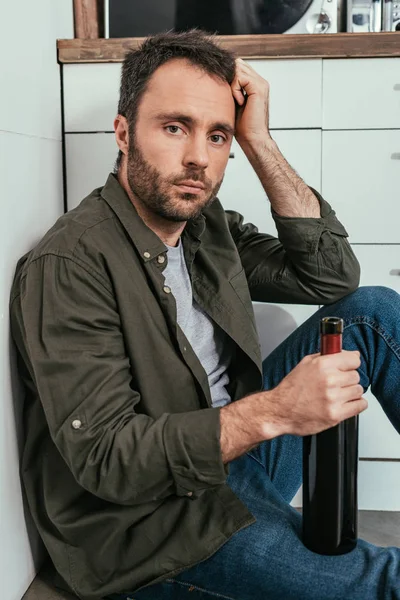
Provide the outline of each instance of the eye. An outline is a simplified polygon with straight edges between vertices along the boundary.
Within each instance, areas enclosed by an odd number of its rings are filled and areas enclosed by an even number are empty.
[[[226,140],[224,136],[217,134],[213,134],[215,135],[210,136],[212,142],[218,145],[220,145],[224,144]]]
[[[169,131],[171,133],[176,135],[178,133],[183,131],[179,126],[175,125],[169,125],[168,127],[167,125],[165,129]]]

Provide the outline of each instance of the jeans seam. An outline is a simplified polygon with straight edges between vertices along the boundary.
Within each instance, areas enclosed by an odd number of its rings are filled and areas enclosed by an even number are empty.
[[[164,581],[168,582],[172,582],[198,591],[203,592],[212,596],[224,599],[225,600],[235,600],[234,598],[221,594],[217,592],[213,592],[209,590],[207,590],[191,583],[180,581],[173,579],[167,579]]]
[[[262,466],[265,471],[265,466],[259,459],[254,456],[249,452],[246,454],[251,458],[261,466]]]
[[[400,346],[392,336],[386,332],[386,331],[380,324],[373,320],[368,317],[362,316],[356,316],[349,320],[343,329],[346,329],[354,325],[364,324],[370,327],[383,339],[388,346],[393,352],[400,362]]]

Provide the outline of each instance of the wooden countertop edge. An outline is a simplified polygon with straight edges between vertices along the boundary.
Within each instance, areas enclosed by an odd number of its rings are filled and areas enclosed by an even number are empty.
[[[231,50],[243,58],[293,59],[316,58],[347,58],[400,57],[400,32],[384,32],[380,33],[348,33],[326,34],[300,34],[216,36],[217,41],[224,47]],[[127,51],[138,47],[144,38],[82,39],[61,39],[57,41],[58,57],[59,63],[122,62]]]

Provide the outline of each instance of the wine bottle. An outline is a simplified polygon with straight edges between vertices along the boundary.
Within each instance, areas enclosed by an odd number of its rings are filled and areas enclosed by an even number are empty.
[[[348,419],[325,431],[303,438],[303,542],[307,548],[319,554],[334,555],[344,554],[354,549],[357,544],[358,531],[357,482],[358,460],[358,416]],[[343,320],[337,317],[326,317],[321,320],[321,354],[330,354],[342,351]]]

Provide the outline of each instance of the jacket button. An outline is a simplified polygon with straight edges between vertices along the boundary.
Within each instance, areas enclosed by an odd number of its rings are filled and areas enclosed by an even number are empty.
[[[150,253],[147,251],[145,251],[143,255],[144,257],[148,259],[149,258],[151,257]]]
[[[188,492],[187,495],[188,496],[190,497],[193,496],[193,492]]]
[[[75,419],[77,420],[72,421],[72,427],[77,430],[81,428],[82,424],[82,423],[79,419]]]
[[[159,264],[163,264],[165,261],[165,257],[163,255],[159,255],[157,258],[157,260]]]
[[[164,292],[168,294],[171,293],[171,288],[168,286],[164,286],[163,288]]]

